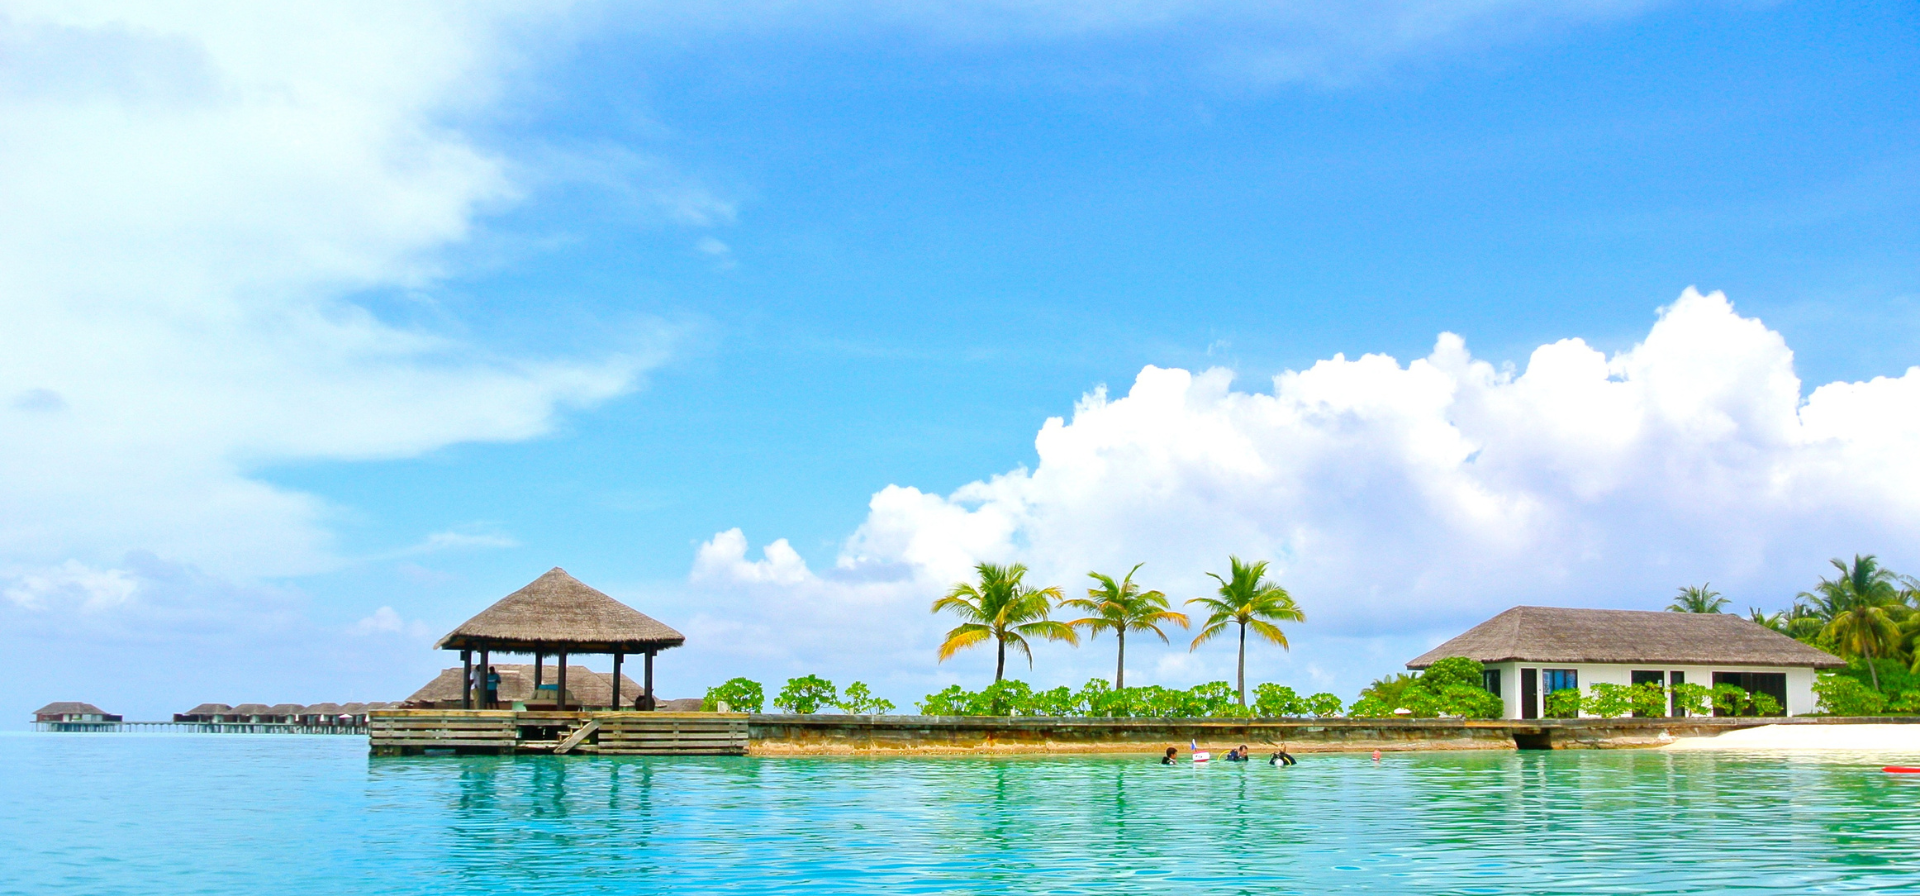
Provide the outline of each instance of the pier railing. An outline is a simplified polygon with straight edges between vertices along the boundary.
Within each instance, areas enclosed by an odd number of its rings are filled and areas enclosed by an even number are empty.
[[[637,755],[745,755],[748,742],[748,716],[743,713],[683,713],[622,710],[600,711],[516,711],[504,710],[404,709],[370,712],[368,730],[372,752],[377,755],[414,755],[432,753],[523,753]]]

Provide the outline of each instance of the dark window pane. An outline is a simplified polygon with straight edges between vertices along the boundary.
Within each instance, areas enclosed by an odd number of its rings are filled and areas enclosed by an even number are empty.
[[[1483,669],[1483,688],[1495,696],[1502,696],[1500,669]]]

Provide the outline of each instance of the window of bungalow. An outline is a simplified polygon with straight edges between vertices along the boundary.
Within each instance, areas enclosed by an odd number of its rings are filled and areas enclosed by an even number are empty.
[[[1543,669],[1541,673],[1543,680],[1543,692],[1548,695],[1557,691],[1569,689],[1578,690],[1577,670],[1571,669]]]

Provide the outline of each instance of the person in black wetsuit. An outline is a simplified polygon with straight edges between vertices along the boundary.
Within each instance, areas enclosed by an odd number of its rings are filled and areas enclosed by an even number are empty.
[[[1230,750],[1225,759],[1229,762],[1246,762],[1250,760],[1250,750],[1246,745],[1242,745],[1237,748]]]
[[[1173,747],[1168,747],[1164,755],[1159,762],[1163,765],[1174,765],[1177,754],[1177,748]]]
[[[1297,764],[1297,760],[1282,747],[1269,759],[1269,764],[1275,766],[1291,766]]]

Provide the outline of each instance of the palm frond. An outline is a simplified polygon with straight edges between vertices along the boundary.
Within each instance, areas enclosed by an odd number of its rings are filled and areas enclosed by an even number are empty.
[[[987,626],[976,623],[967,623],[948,631],[945,641],[938,648],[938,661],[943,662],[959,651],[979,644],[991,638],[994,634]]]

